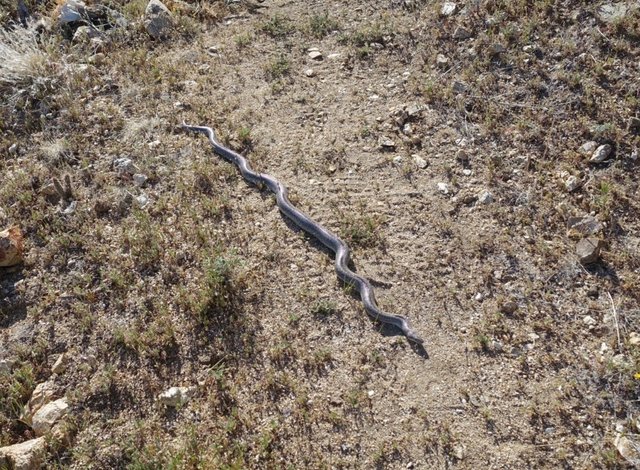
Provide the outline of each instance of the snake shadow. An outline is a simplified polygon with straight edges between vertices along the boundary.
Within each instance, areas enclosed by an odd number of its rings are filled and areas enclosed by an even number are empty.
[[[311,245],[317,250],[326,254],[332,260],[336,259],[333,251],[326,247],[312,236],[308,234],[287,217],[280,211],[280,216],[284,222],[292,232],[303,234],[307,243]],[[377,326],[381,334],[386,337],[397,336],[404,336],[401,330],[392,325],[381,323],[368,315],[366,315],[369,320],[372,324]],[[428,352],[423,345],[415,343],[406,339],[410,347],[416,354],[425,359],[430,359]],[[348,294],[353,298],[361,302],[360,294],[354,289],[348,289],[348,285],[336,277],[336,281],[345,289],[348,290]],[[390,287],[389,283],[373,280],[367,277],[374,287]],[[353,272],[358,273],[358,271],[352,260],[350,260],[348,266]],[[264,194],[272,195],[268,191]]]

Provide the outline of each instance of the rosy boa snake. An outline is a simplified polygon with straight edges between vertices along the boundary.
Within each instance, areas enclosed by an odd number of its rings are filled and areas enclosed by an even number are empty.
[[[276,179],[268,174],[255,172],[250,166],[246,158],[224,146],[217,140],[214,131],[210,127],[189,125],[183,122],[182,127],[188,130],[205,134],[214,148],[214,152],[237,166],[245,180],[257,186],[264,185],[276,196],[277,205],[281,212],[301,229],[318,240],[326,247],[335,253],[335,268],[338,278],[348,285],[354,286],[359,293],[366,311],[373,319],[399,328],[410,341],[421,345],[424,341],[410,326],[408,320],[403,316],[384,313],[377,306],[374,295],[373,288],[368,280],[356,274],[347,267],[350,261],[350,250],[344,241],[298,209],[289,201],[287,188]]]

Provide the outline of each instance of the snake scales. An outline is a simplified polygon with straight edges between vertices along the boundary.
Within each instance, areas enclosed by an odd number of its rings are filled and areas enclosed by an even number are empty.
[[[216,138],[213,129],[203,126],[197,126],[189,125],[183,122],[182,127],[190,131],[203,133],[207,136],[216,153],[237,166],[245,180],[255,185],[265,185],[276,197],[277,204],[281,212],[301,229],[318,240],[326,247],[335,253],[335,267],[338,278],[347,284],[355,287],[359,293],[367,313],[375,320],[398,327],[410,341],[420,344],[424,342],[410,326],[408,320],[403,316],[384,313],[377,306],[374,295],[373,288],[368,280],[358,275],[349,269],[350,255],[349,247],[338,237],[298,209],[289,201],[287,188],[271,175],[256,172],[251,168],[246,158],[222,145]]]

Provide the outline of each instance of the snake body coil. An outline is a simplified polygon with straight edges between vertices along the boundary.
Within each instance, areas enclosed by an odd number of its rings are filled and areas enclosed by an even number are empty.
[[[208,138],[213,147],[215,152],[238,167],[244,179],[256,185],[264,184],[268,189],[276,195],[277,204],[281,212],[297,225],[301,229],[315,238],[335,253],[335,267],[338,278],[347,284],[355,287],[360,295],[366,311],[371,317],[383,323],[393,325],[400,329],[407,338],[415,343],[422,344],[423,340],[412,330],[407,319],[401,316],[384,313],[377,307],[372,286],[368,280],[358,275],[349,269],[350,253],[349,247],[337,236],[325,228],[298,209],[289,201],[286,187],[272,176],[255,172],[250,166],[246,158],[222,145],[216,138],[213,130],[209,127],[188,125],[183,122],[183,127],[188,130],[205,134]]]

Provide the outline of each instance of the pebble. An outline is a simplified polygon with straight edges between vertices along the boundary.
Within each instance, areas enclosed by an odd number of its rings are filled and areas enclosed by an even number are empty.
[[[141,194],[135,198],[135,200],[137,204],[140,208],[144,208],[145,207],[149,204],[149,200],[147,196],[143,194]]]
[[[446,56],[442,54],[438,54],[436,58],[436,65],[443,68],[447,68],[445,67],[448,66],[449,62],[449,60]]]
[[[15,363],[16,362],[10,359],[2,359],[4,360],[0,360],[0,374],[9,374]]]
[[[489,191],[485,190],[479,194],[478,198],[478,202],[481,204],[489,204],[493,202],[494,200],[493,196]]]
[[[379,140],[379,144],[381,148],[386,149],[395,149],[396,145],[394,141],[390,138],[386,136],[382,136]]]
[[[113,161],[113,166],[116,171],[120,174],[134,174],[136,169],[136,168],[131,159],[127,158],[118,158]]]
[[[455,39],[462,40],[470,38],[472,35],[470,31],[465,28],[461,26],[460,26],[455,29],[455,30],[453,34],[453,38]]]
[[[600,163],[608,158],[612,151],[612,146],[609,144],[605,144],[598,147],[593,153],[590,159],[590,163]]]
[[[401,165],[403,161],[403,157],[398,155],[393,158],[393,163],[397,165]]]
[[[593,237],[587,237],[589,238],[584,238],[579,241],[576,246],[576,253],[578,257],[580,262],[584,265],[592,263],[598,261],[600,255],[600,251],[602,247],[602,242],[600,239]]]
[[[314,51],[309,52],[308,57],[313,60],[318,60],[318,61],[323,59],[323,54],[319,51],[316,50]]]
[[[564,180],[565,189],[569,192],[573,192],[574,191],[582,186],[582,182],[579,178],[574,175],[568,175]]]
[[[639,334],[636,332],[631,332],[629,335],[628,343],[633,346],[637,346],[640,345],[640,334]]]
[[[588,215],[583,217],[569,217],[567,222],[568,228],[572,231],[576,232],[584,236],[594,235],[601,232],[604,228],[603,224],[599,221],[592,215]]]
[[[19,144],[15,143],[11,145],[8,150],[9,154],[14,155],[18,153],[18,145]]]
[[[508,301],[503,303],[500,305],[500,310],[502,313],[509,314],[513,314],[518,309],[518,305],[516,302],[512,301]]]
[[[194,396],[196,389],[195,387],[172,387],[167,390],[158,396],[158,401],[163,405],[170,407],[176,407],[182,405],[187,402]]]
[[[441,8],[440,12],[442,16],[450,16],[456,13],[457,7],[456,3],[450,2],[444,2]]]
[[[588,326],[591,327],[596,325],[597,323],[597,321],[592,317],[588,315],[584,317],[583,318],[583,323]]]
[[[593,141],[588,141],[583,144],[578,150],[579,153],[585,155],[589,155],[593,153],[598,146],[597,142]]]
[[[331,54],[330,54],[326,57],[330,60],[334,60],[338,59],[343,55],[340,53],[333,53]]]
[[[415,153],[412,157],[417,167],[421,169],[425,169],[428,165],[428,162],[423,158],[416,154]]]
[[[449,192],[449,188],[447,184],[448,183],[441,182],[437,184],[437,190],[443,194],[448,194]]]
[[[640,442],[634,441],[629,437],[618,434],[614,440],[614,445],[622,457],[630,464],[636,469],[640,461]]]
[[[146,175],[138,173],[137,173],[133,175],[133,180],[135,185],[139,187],[145,186],[144,185],[148,179]]]
[[[309,68],[304,71],[305,76],[309,77],[310,78],[315,76],[316,74],[316,73],[313,69]]]

